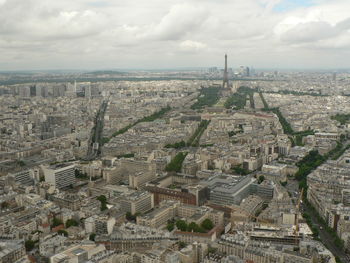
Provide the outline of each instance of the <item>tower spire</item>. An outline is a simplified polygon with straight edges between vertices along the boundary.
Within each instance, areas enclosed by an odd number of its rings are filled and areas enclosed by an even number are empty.
[[[227,54],[225,54],[225,66],[223,80],[223,86],[224,90],[226,88],[229,88],[229,81],[228,76],[227,61]],[[225,86],[226,83],[226,87]]]

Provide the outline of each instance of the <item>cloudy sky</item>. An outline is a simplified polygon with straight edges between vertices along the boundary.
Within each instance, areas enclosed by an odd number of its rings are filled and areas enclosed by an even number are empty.
[[[0,0],[0,70],[39,69],[75,69],[142,68],[151,69],[222,66],[224,53],[228,52],[230,67],[237,67],[243,65],[259,68],[350,68],[350,0],[159,0]]]

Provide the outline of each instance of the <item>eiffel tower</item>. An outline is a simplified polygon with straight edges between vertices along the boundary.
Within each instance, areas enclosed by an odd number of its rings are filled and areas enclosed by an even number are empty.
[[[228,76],[227,61],[227,54],[225,54],[225,66],[223,78],[223,88],[226,89],[224,88],[229,89],[230,87],[230,85]],[[225,86],[226,83],[226,88]]]

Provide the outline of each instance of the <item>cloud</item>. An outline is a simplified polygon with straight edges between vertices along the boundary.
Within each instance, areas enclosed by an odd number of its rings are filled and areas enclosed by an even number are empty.
[[[190,40],[186,40],[180,43],[180,48],[182,51],[189,52],[198,52],[206,48],[206,44],[199,42]]]
[[[340,31],[337,27],[333,26],[326,22],[322,21],[315,22],[300,23],[288,30],[281,35],[281,40],[287,42],[296,43],[313,42],[321,40],[330,38],[339,35]]]
[[[205,9],[198,5],[189,4],[185,4],[175,5],[171,7],[169,12],[163,17],[160,22],[151,29],[151,32],[147,32],[155,37],[160,40],[176,40],[180,39],[185,36],[194,32],[200,30],[201,26],[205,21],[207,17],[208,13]]]
[[[343,13],[339,6],[328,5],[323,6],[319,6],[301,11],[287,17],[274,27],[274,33],[282,43],[293,45],[295,47],[300,47],[316,49],[319,48],[323,50],[326,49],[337,49],[349,46],[350,31],[349,33],[350,25],[350,15]],[[350,4],[347,3],[343,5],[350,8]],[[335,17],[335,13],[339,15]]]
[[[350,47],[350,13],[350,0],[314,0],[306,6],[300,4],[292,8],[276,11],[276,7],[291,2],[290,0],[246,0],[242,1],[222,0],[218,1],[208,0],[147,0],[110,1],[102,0],[44,0],[0,0],[0,50],[2,57],[0,68],[13,69],[26,67],[51,68],[57,67],[64,68],[82,67],[93,68],[107,67],[116,68],[120,67],[137,68],[147,67],[156,68],[164,66],[169,67],[211,66],[222,65],[222,56],[227,51],[229,55],[231,67],[246,65],[258,67],[283,67],[314,66],[310,61],[325,61],[317,66],[330,67],[327,63],[336,51],[342,61],[334,59],[334,63],[348,64],[350,60],[349,53],[346,48]],[[17,54],[17,61],[11,60]]]
[[[30,38],[38,40],[39,39],[54,38],[55,40],[59,40],[67,38],[78,38],[98,33],[101,28],[104,24],[105,20],[104,16],[92,10],[85,9],[77,10],[72,9],[64,10],[53,5],[47,5],[47,2],[34,0],[28,0],[24,1],[16,0],[8,0],[4,5],[0,7],[0,33],[10,37],[12,36],[17,39],[20,38]]]

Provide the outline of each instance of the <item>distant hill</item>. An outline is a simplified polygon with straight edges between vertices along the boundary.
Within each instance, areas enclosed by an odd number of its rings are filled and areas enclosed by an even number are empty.
[[[109,75],[124,75],[128,73],[124,72],[109,70],[102,70],[100,71],[96,71],[88,72],[85,74],[96,75],[102,75],[100,74]]]

